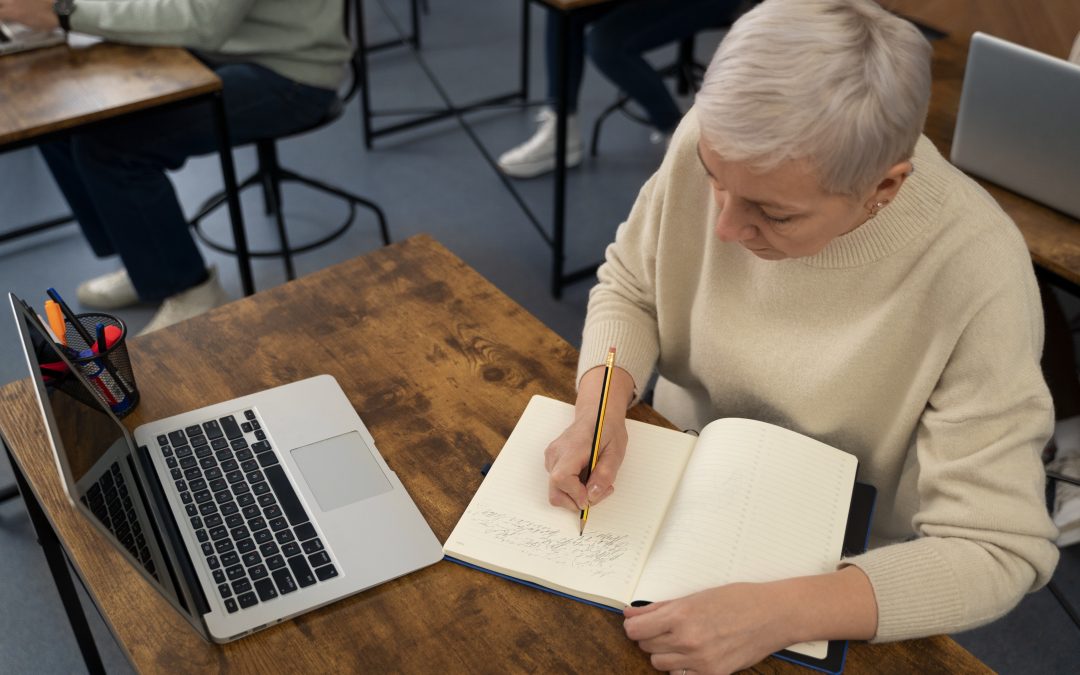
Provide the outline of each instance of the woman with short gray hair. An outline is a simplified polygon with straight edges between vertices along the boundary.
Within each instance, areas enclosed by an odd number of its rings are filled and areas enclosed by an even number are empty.
[[[731,672],[796,642],[830,639],[900,640],[973,628],[999,618],[1049,579],[1057,562],[1054,528],[1043,504],[1041,452],[1053,428],[1052,403],[1040,370],[1044,322],[1028,250],[1015,226],[985,191],[949,164],[921,133],[929,96],[930,47],[915,27],[868,0],[767,0],[736,22],[716,53],[694,108],[684,119],[658,172],[647,182],[610,247],[590,298],[580,357],[576,419],[545,454],[551,503],[573,509],[599,502],[612,492],[626,448],[625,412],[658,370],[654,406],[682,429],[697,429],[719,417],[749,417],[792,429],[858,456],[860,480],[878,488],[869,552],[843,560],[834,573],[771,582],[732,584],[626,612],[625,629],[661,670],[696,673]],[[605,354],[614,345],[618,351],[600,457],[586,486],[577,478],[589,455]]]

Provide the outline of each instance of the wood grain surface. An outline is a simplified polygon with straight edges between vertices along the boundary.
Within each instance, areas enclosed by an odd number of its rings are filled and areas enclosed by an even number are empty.
[[[98,43],[89,46],[72,48],[65,45],[0,56],[0,146],[37,137],[49,133],[151,107],[221,90],[221,82],[215,74],[184,49],[128,46],[108,43]]]
[[[975,177],[1017,224],[1024,237],[1034,262],[1045,269],[1072,283],[1080,283],[1080,221],[1072,217],[989,182]],[[950,155],[967,56],[967,46],[951,38],[934,41],[932,94],[925,132],[946,158]]]
[[[143,401],[125,422],[130,426],[320,373],[335,375],[441,542],[445,541],[482,479],[479,469],[496,455],[532,394],[572,400],[577,351],[428,236],[419,236],[226,306],[174,327],[132,340],[130,348]],[[447,562],[438,564],[224,646],[206,644],[66,502],[27,379],[0,388],[0,427],[108,624],[138,672],[450,672],[650,672],[647,658],[623,634],[620,616]],[[947,637],[884,645],[852,644],[846,673],[987,672],[981,663]],[[761,673],[809,672],[770,658],[752,670]],[[638,405],[631,417],[666,424],[652,409]]]

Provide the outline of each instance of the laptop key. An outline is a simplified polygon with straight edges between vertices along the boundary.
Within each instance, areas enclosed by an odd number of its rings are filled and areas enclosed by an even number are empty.
[[[214,438],[210,443],[210,447],[214,450],[221,450],[229,448],[229,443],[227,439],[223,438]]]
[[[245,518],[243,514],[239,513],[234,513],[229,515],[226,519],[226,523],[230,529],[239,527],[244,524]]]
[[[255,497],[250,493],[245,493],[238,496],[236,501],[241,507],[245,507],[254,503],[255,503]]]
[[[207,484],[205,478],[196,478],[189,483],[189,489],[193,491],[198,491],[203,490],[207,488]]]
[[[162,455],[166,457],[172,457],[174,453],[171,447],[166,445],[161,448]]]
[[[218,554],[225,554],[225,553],[233,550],[236,546],[231,539],[220,539],[213,544]]]
[[[283,595],[294,591],[298,588],[288,569],[284,568],[274,570],[272,576],[279,592]]]
[[[276,532],[283,530],[288,528],[288,523],[284,517],[277,517],[272,519],[271,519],[269,523],[272,530]]]
[[[188,467],[184,467],[184,476],[187,480],[192,481],[201,478],[202,474],[201,470],[198,466],[190,465]],[[194,460],[192,457],[192,463]]]
[[[223,538],[228,537],[229,533],[227,529],[223,526],[218,526],[218,527],[211,529],[209,533],[210,536],[215,542]]]
[[[203,529],[197,529],[196,532],[197,539],[201,542],[206,542],[208,538],[207,530]]]
[[[310,523],[304,523],[295,527],[294,531],[297,537],[301,541],[305,541],[313,538],[317,536],[314,526]]]
[[[255,588],[261,601],[266,601],[277,597],[278,595],[273,583],[268,579],[262,579],[255,582]]]
[[[300,546],[295,542],[290,542],[282,545],[282,552],[286,557],[290,557],[298,555],[302,553]]]
[[[192,504],[187,504],[185,507],[187,513],[189,517],[193,517],[198,515],[198,509]]]
[[[233,471],[229,471],[226,475],[225,473],[225,478],[228,483],[235,483],[244,480],[243,472],[239,470],[235,470]]]
[[[245,433],[249,433],[253,430],[252,429],[250,422],[244,422],[241,424],[241,428]]]
[[[254,471],[258,469],[258,463],[253,459],[249,459],[241,463],[241,469],[246,473]]]
[[[223,515],[228,516],[232,515],[238,512],[239,508],[236,502],[231,501],[221,504],[220,511]]]
[[[207,445],[209,441],[206,437],[200,433],[201,434],[189,437],[189,440],[192,446],[199,447]]]
[[[224,491],[228,485],[227,481],[223,478],[218,477],[218,478],[211,479],[209,486],[212,491],[217,492]],[[209,476],[209,471],[207,473]]]
[[[256,546],[253,540],[249,538],[243,539],[237,542],[236,545],[237,550],[241,553],[248,553],[255,550]]]
[[[272,494],[265,494],[258,497],[258,504],[264,508],[267,508],[276,504],[276,500]]]
[[[184,504],[190,504],[192,501],[192,497],[189,492],[185,491],[185,492],[180,493],[181,499]]]
[[[243,566],[238,564],[228,568],[225,571],[227,576],[230,581],[234,581],[245,577],[245,572]]]
[[[197,425],[193,425],[187,427],[184,429],[185,433],[189,436],[202,434],[201,426]]]
[[[254,533],[254,538],[257,544],[264,545],[262,544],[273,543],[273,533],[268,529],[262,529]]]
[[[265,482],[259,482],[252,486],[252,491],[257,495],[261,495],[269,493],[271,489],[269,485]]]
[[[315,574],[320,581],[324,581],[338,576],[336,568],[332,565],[325,565],[327,566],[320,567],[315,570]]]
[[[260,430],[256,430],[254,435],[258,441],[262,441],[266,439],[266,436],[264,431]]]
[[[230,598],[230,599],[225,600],[225,606],[229,614],[230,613],[234,613],[239,610],[237,604],[234,599]]]
[[[244,438],[239,438],[234,440],[230,441],[230,445],[233,450],[238,451],[245,449],[249,447],[247,442]]]
[[[248,573],[252,580],[257,580],[265,578],[268,574],[267,568],[262,564],[260,563],[249,568]]]
[[[221,525],[223,521],[221,514],[211,514],[205,518],[205,523],[208,528],[213,528],[217,527]]]
[[[233,590],[238,594],[246,592],[251,590],[252,588],[251,582],[245,578],[237,580],[232,583]]]
[[[250,519],[260,515],[261,512],[257,505],[250,505],[243,508],[243,516],[248,519]]]
[[[209,490],[203,490],[196,492],[193,496],[196,503],[201,504],[208,501],[212,499],[212,496]]]
[[[203,528],[203,521],[198,515],[190,517],[190,522],[193,528],[198,529]]]
[[[214,494],[215,501],[220,504],[233,501],[232,494],[227,490],[222,490],[215,493]]]
[[[204,555],[208,557],[212,556],[215,551],[214,546],[208,541],[206,541],[201,544],[201,548]]]
[[[212,420],[202,424],[206,437],[211,440],[222,437],[223,434],[220,426],[216,420]]]
[[[264,473],[277,496],[282,508],[291,524],[295,526],[301,523],[306,523],[309,519],[284,470],[280,465],[274,465],[265,468]]]
[[[182,430],[178,430],[169,433],[168,436],[170,443],[174,446],[187,445],[187,440]]]
[[[306,587],[315,584],[317,580],[311,570],[306,560],[301,556],[296,556],[288,558],[287,562],[293,573],[299,586]]]
[[[253,430],[259,430],[261,427],[258,421],[254,420],[251,422]]]
[[[186,457],[192,456],[194,452],[192,448],[188,445],[179,446],[174,449],[175,455],[178,459],[182,459]]]
[[[258,564],[263,560],[257,551],[253,551],[242,556],[242,561],[246,567],[251,567]]]
[[[218,585],[219,593],[223,600],[232,597],[232,590],[227,583],[223,583]]]
[[[294,541],[295,537],[290,530],[287,530],[276,533],[275,537],[279,544],[285,544]]]
[[[271,450],[271,446],[268,442],[263,440],[251,444],[251,449],[258,453],[265,452]]]
[[[207,502],[198,506],[198,509],[201,515],[205,517],[218,512],[217,506],[212,502]]]
[[[258,604],[258,599],[253,592],[249,592],[243,594],[238,597],[240,607],[246,609]]]
[[[267,541],[259,546],[259,551],[264,557],[268,558],[278,553],[279,551],[277,544],[272,541]]]
[[[157,441],[159,445],[160,446],[164,446],[168,444],[168,440],[167,436],[163,435],[158,435],[157,437]]]
[[[238,553],[234,551],[230,551],[221,555],[220,559],[223,565],[227,567],[231,567],[240,563],[240,558]]]
[[[233,439],[241,437],[243,432],[232,415],[228,415],[223,417],[219,420],[226,436],[230,439]]]
[[[220,566],[220,562],[218,558],[213,555],[207,556],[207,563],[211,570],[217,571]]]
[[[272,519],[277,518],[282,516],[283,512],[281,511],[280,507],[275,504],[270,504],[272,505],[267,506],[264,512],[264,517]]]
[[[273,555],[266,558],[265,562],[267,566],[270,570],[277,570],[286,565],[285,559],[280,555]]]
[[[251,529],[253,531],[264,529],[266,527],[266,523],[264,519],[260,516],[256,516],[248,521],[248,525]]]
[[[244,411],[244,416],[246,420],[255,420],[256,418],[255,413],[251,409]]]
[[[331,561],[328,554],[325,550],[322,550],[308,556],[308,560],[311,566],[318,568],[324,565],[330,564]]]
[[[215,451],[209,446],[203,446],[195,449],[194,454],[197,458],[201,459],[210,456]]]
[[[170,470],[170,473],[173,479],[179,479],[184,476],[183,474],[174,458],[168,458],[167,463]]]
[[[247,538],[251,535],[247,528],[243,526],[239,526],[234,528],[229,531],[232,537],[236,540],[242,540]]]
[[[219,569],[214,569],[212,573],[215,583],[222,584],[226,582],[227,580],[226,576],[223,570]]]
[[[264,468],[271,465],[278,464],[278,460],[276,454],[271,452],[257,454],[259,464]]]
[[[234,453],[235,459],[241,462],[246,461],[251,459],[255,456],[250,448],[244,448],[246,449],[239,450]]]

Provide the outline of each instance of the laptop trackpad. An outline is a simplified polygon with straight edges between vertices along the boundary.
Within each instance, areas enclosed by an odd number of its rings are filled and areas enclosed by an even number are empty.
[[[314,495],[324,513],[391,490],[392,486],[374,458],[368,446],[359,433],[354,431],[293,450],[291,454]]]

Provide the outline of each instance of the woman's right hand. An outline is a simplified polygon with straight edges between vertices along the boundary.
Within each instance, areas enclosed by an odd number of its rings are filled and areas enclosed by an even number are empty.
[[[613,375],[597,461],[586,486],[581,482],[590,457],[604,374],[603,366],[589,370],[581,379],[575,410],[575,419],[567,429],[545,449],[545,467],[549,473],[549,503],[575,511],[598,503],[614,492],[614,480],[624,458],[627,444],[626,410],[633,397],[634,385],[632,377],[617,366]]]

